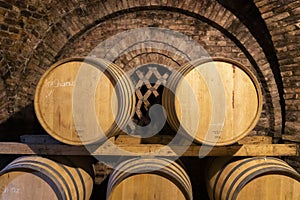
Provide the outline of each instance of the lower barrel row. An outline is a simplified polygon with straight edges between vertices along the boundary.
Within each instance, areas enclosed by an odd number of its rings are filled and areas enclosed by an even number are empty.
[[[90,199],[93,189],[93,171],[90,165],[85,161],[81,159],[63,157],[57,158],[46,158],[38,156],[28,156],[17,158],[0,171],[0,200],[7,200],[49,199],[58,200],[86,200]],[[235,158],[222,157],[220,158],[209,159],[206,164],[205,180],[209,197],[212,200],[229,200],[262,199],[266,200],[297,199],[300,197],[300,175],[284,161],[276,158],[268,157],[256,157],[239,159]],[[193,193],[192,184],[188,173],[186,169],[180,161],[175,162],[165,158],[132,158],[121,162],[117,165],[109,177],[106,194],[106,198],[112,200],[121,200],[136,199],[140,200],[165,199],[170,199],[189,200],[193,199]]]

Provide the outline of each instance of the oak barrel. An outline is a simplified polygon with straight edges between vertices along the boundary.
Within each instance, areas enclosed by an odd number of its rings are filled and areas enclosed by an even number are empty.
[[[18,158],[6,166],[0,173],[0,200],[16,199],[20,200],[37,199],[66,200],[89,200],[92,192],[93,184],[93,180],[88,172],[82,168],[75,165],[70,161],[65,164],[59,163],[49,159],[37,156],[27,156]]]
[[[192,188],[190,180],[184,169],[177,163],[167,159],[161,158],[133,158],[135,159],[130,159],[118,165],[110,176],[107,191],[107,199],[114,200],[121,200],[134,199],[145,200],[160,199],[171,200],[175,199],[179,200],[192,199]]]
[[[259,119],[262,108],[262,95],[260,86],[255,76],[249,69],[238,62],[225,58],[214,58],[212,59],[202,59],[188,63],[170,76],[169,81],[162,95],[162,103],[167,112],[167,120],[173,129],[186,135],[192,138],[197,142],[217,146],[233,144],[247,135],[254,127]]]
[[[134,113],[135,103],[135,99],[133,87],[129,78],[121,68],[112,63],[103,59],[89,58],[69,58],[60,61],[51,66],[43,75],[37,85],[34,102],[35,112],[40,123],[47,132],[53,137],[63,143],[74,145],[84,145],[102,141],[124,129]]]
[[[207,171],[207,189],[211,200],[248,200],[252,199],[275,200],[296,199],[300,199],[300,175],[295,170],[282,160],[270,157],[254,157],[252,158],[238,159],[232,160],[229,158],[217,158],[212,160],[209,165]]]

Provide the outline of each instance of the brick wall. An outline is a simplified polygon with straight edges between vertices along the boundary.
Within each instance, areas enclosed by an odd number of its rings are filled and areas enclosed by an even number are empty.
[[[105,40],[109,39],[113,36],[122,32],[143,27],[153,27],[154,24],[156,27],[174,30],[186,35],[192,38],[206,50],[209,56],[214,57],[225,57],[234,59],[242,63],[252,71],[257,74],[255,70],[251,65],[245,54],[239,49],[235,43],[228,38],[221,32],[209,24],[205,23],[200,20],[179,13],[166,11],[139,11],[132,13],[124,14],[105,21],[99,24],[83,34],[67,45],[64,48],[60,53],[59,59],[70,57],[93,55],[98,57],[97,50],[93,50]],[[172,46],[173,53],[168,52],[169,46],[160,46],[161,49],[146,49],[138,43],[135,51],[130,51],[117,58],[114,62],[123,68],[127,71],[135,67],[143,66],[148,63],[153,63],[160,64],[174,68],[178,68],[191,59],[187,57],[178,57],[179,50],[185,51],[189,50],[190,46],[184,47],[184,45],[178,41],[172,41],[166,33],[157,38],[162,42],[169,38],[167,43]],[[272,127],[273,118],[268,106],[265,104],[260,120],[255,129],[258,133],[253,134],[267,135],[271,131]],[[127,48],[135,46],[125,40],[115,44]],[[268,96],[264,89],[264,103]]]
[[[261,13],[261,15],[267,26],[271,35],[276,51],[276,53],[280,67],[284,89],[285,106],[286,114],[286,120],[284,134],[290,135],[294,136],[293,142],[300,143],[299,139],[300,123],[300,100],[299,96],[300,92],[300,70],[299,66],[300,60],[300,18],[300,1],[289,1],[291,0],[283,1],[284,0],[276,1],[256,0],[255,3]],[[299,159],[298,157],[292,158],[290,156],[287,160],[291,165],[300,170]]]
[[[282,124],[278,90],[270,67],[262,49],[245,25],[235,16],[216,1],[168,1],[129,1],[125,0],[121,2],[112,0],[103,2],[95,1],[51,1],[41,2],[31,1],[13,1],[1,1],[0,6],[1,10],[0,29],[2,46],[1,47],[1,64],[3,88],[3,94],[4,98],[0,99],[2,111],[0,115],[3,122],[11,115],[32,102],[35,87],[41,74],[53,63],[68,52],[67,48],[80,43],[83,36],[98,32],[96,27],[102,27],[103,31],[99,40],[115,33],[132,27],[157,26],[173,29],[191,36],[202,45],[211,53],[229,57],[233,56],[250,67],[251,63],[264,89],[264,97],[265,101],[264,112],[259,127],[263,132],[280,136]],[[128,67],[139,60],[144,55],[138,55],[135,60],[127,60],[120,58],[118,63]],[[161,60],[165,60],[167,56],[161,55]]]
[[[94,48],[97,44],[113,35],[126,30],[143,27],[155,27],[168,28],[185,34],[191,37],[206,49],[213,56],[221,56],[235,58],[250,68],[257,76],[263,89],[264,97],[264,107],[262,116],[255,130],[260,134],[268,134],[280,138],[282,134],[295,136],[294,142],[300,143],[299,135],[300,127],[300,70],[299,66],[300,58],[300,0],[255,0],[254,2],[261,15],[250,16],[256,18],[262,18],[268,30],[261,30],[261,34],[271,34],[272,42],[269,46],[274,45],[276,57],[269,58],[264,52],[274,48],[263,48],[251,33],[255,28],[240,21],[241,16],[236,16],[220,4],[221,0],[189,0],[185,1],[167,0],[142,0],[138,1],[130,0],[108,0],[104,1],[92,0],[49,0],[45,1],[27,0],[0,0],[0,123],[4,123],[9,118],[32,103],[35,88],[40,77],[50,65],[62,58],[72,56],[84,56]],[[116,59],[115,62],[127,70],[135,66],[151,62],[159,62],[176,68],[186,61],[184,57],[180,58],[168,52],[155,49],[150,50],[141,48],[141,51],[133,51]],[[299,157],[286,159],[300,171]],[[279,63],[279,69],[271,71],[275,66],[270,66],[270,60]],[[282,77],[283,88],[276,82],[275,77]],[[282,95],[285,101],[282,108],[279,102]],[[253,35],[260,35],[259,31]],[[226,4],[230,7],[230,1]],[[284,94],[279,92],[283,89]]]

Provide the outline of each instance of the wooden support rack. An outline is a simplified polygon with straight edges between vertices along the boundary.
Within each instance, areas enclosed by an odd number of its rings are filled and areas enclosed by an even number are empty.
[[[299,156],[299,148],[298,144],[271,144],[271,137],[263,136],[249,136],[240,141],[236,144],[228,146],[211,147],[203,145],[193,144],[189,146],[172,146],[166,145],[170,139],[170,136],[157,136],[150,139],[141,139],[125,135],[121,135],[106,142],[100,145],[91,145],[87,147],[81,146],[72,146],[59,143],[46,136],[30,136],[23,138],[23,143],[13,142],[0,142],[0,154],[11,154],[30,155],[34,154],[45,155],[75,155],[86,156],[90,155],[113,156],[164,156],[168,157],[181,156],[203,157],[204,156]],[[179,156],[177,152],[181,152]],[[151,143],[152,141],[156,143]]]

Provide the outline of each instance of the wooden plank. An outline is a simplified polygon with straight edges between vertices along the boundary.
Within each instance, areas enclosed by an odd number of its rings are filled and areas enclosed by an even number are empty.
[[[268,136],[248,136],[238,141],[238,144],[272,144],[272,137]]]
[[[56,140],[49,135],[22,135],[20,136],[20,140],[22,143],[31,144],[62,144],[57,140]]]
[[[48,144],[46,145],[53,144],[63,144],[49,135],[21,135],[20,138],[21,143],[32,144]],[[112,142],[115,142],[115,137],[111,137],[108,139]]]
[[[140,138],[134,137],[127,135],[120,135],[116,137],[116,144],[165,144],[165,145],[169,143],[173,138],[175,136],[169,135],[163,135],[155,136],[148,138]],[[246,144],[272,144],[272,137],[268,136],[248,136],[242,139],[237,142],[239,145]]]
[[[55,144],[47,145],[49,144],[26,144],[10,142],[0,142],[0,154],[19,154],[23,155],[30,154],[53,155],[90,155],[113,156],[141,156],[145,155],[158,156],[170,156],[168,157],[178,156],[176,152],[183,151],[182,156],[298,156],[298,152],[299,146],[296,144],[269,144],[259,145],[251,144],[216,147],[193,145],[188,147],[180,146],[168,146],[156,144],[122,144],[116,145],[111,142],[107,142],[100,146],[89,146],[90,152],[85,147],[65,145]],[[184,151],[185,147],[187,151]],[[199,153],[201,149],[201,153]]]
[[[117,135],[119,136],[109,138],[113,143],[115,138],[115,144],[163,144],[167,145],[173,138],[175,136],[169,135],[163,135],[155,136],[148,138],[140,138],[127,135]],[[49,135],[24,135],[20,136],[20,138],[21,143],[32,144],[63,144],[53,138]],[[248,136],[238,141],[238,144],[242,145],[243,144],[272,144],[272,137],[268,136]],[[286,140],[293,141],[297,141],[297,137],[299,142],[300,142],[300,137],[298,136],[284,135],[284,139]]]
[[[141,142],[141,138],[131,136],[125,135],[119,135],[115,137],[115,143],[118,144],[140,144]]]
[[[300,143],[300,136],[298,135],[289,135],[283,134],[282,137],[283,140],[296,142]]]
[[[159,135],[148,138],[140,138],[127,135],[118,135],[115,140],[115,143],[118,144],[162,144],[166,145],[171,142],[171,141],[174,137],[175,136],[167,135]]]

